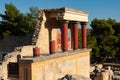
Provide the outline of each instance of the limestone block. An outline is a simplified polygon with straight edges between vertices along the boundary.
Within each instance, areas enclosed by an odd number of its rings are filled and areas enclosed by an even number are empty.
[[[23,46],[23,47],[20,53],[22,56],[33,56],[33,50],[34,46],[32,45],[26,45],[28,46]]]

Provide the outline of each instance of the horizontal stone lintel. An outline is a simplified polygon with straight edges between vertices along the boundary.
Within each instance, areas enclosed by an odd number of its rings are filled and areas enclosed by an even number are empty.
[[[63,17],[63,20],[75,21],[82,22],[88,22],[88,16],[82,15],[78,15],[69,13],[65,13]]]
[[[65,8],[51,9],[44,9],[46,15],[48,19],[51,18],[55,18],[57,20],[64,20],[75,21],[84,22],[88,22],[88,13],[83,11],[77,10],[70,8],[63,7]]]

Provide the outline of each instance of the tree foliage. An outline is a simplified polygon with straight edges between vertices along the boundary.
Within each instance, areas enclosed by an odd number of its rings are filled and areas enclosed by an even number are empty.
[[[117,58],[116,55],[119,55],[120,57],[120,48],[119,50],[120,46],[119,47],[120,43],[120,23],[118,22],[115,21],[117,20],[111,19],[110,18],[106,20],[104,19],[94,19],[91,23],[91,29],[92,27],[91,35],[87,38],[89,39],[88,42],[90,47],[92,48],[91,57],[92,62],[98,62],[109,61],[110,59]]]
[[[36,24],[36,20],[35,19],[37,15],[36,12],[37,14],[37,7],[35,10],[34,7],[31,7],[30,9],[30,13],[24,14],[19,11],[12,3],[9,4],[5,4],[5,12],[4,14],[0,14],[0,16],[2,19],[2,21],[0,21],[0,38],[4,38],[3,37],[11,35],[16,36],[26,35],[28,33],[34,30]],[[32,11],[36,11],[35,13]]]

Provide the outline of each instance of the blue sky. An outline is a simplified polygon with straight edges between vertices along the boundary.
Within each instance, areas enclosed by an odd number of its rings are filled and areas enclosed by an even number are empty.
[[[120,0],[0,0],[0,13],[4,13],[4,9],[5,11],[4,7],[5,3],[10,3],[10,2],[14,4],[20,11],[25,13],[29,11],[29,7],[32,6],[36,6],[36,7],[44,9],[49,8],[55,8],[68,7],[73,8],[78,10],[87,11],[89,14],[89,25],[91,21],[95,18],[107,19],[108,18],[117,19],[115,20],[120,21]]]

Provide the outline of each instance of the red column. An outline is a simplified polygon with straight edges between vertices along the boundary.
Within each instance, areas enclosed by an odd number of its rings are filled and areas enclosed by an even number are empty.
[[[68,50],[68,21],[64,21],[64,23],[62,20],[61,24],[62,22],[62,28],[61,26],[62,32],[60,33],[62,33],[61,37],[61,41],[62,47],[61,45],[63,52],[64,52]]]
[[[40,55],[40,48],[36,47],[34,48],[33,49],[33,56],[35,57]]]
[[[51,40],[50,43],[50,54],[56,53],[55,52],[55,47],[56,49],[55,44],[55,40]]]
[[[81,23],[82,33],[82,48],[86,48],[87,46],[87,40],[86,42],[87,38],[86,35],[87,37],[87,32],[86,27],[87,29],[87,23]]]
[[[78,22],[74,22],[72,28],[73,26],[72,30],[73,28],[72,33],[73,31],[73,37],[72,35],[73,39],[73,48],[74,50],[78,49]]]

